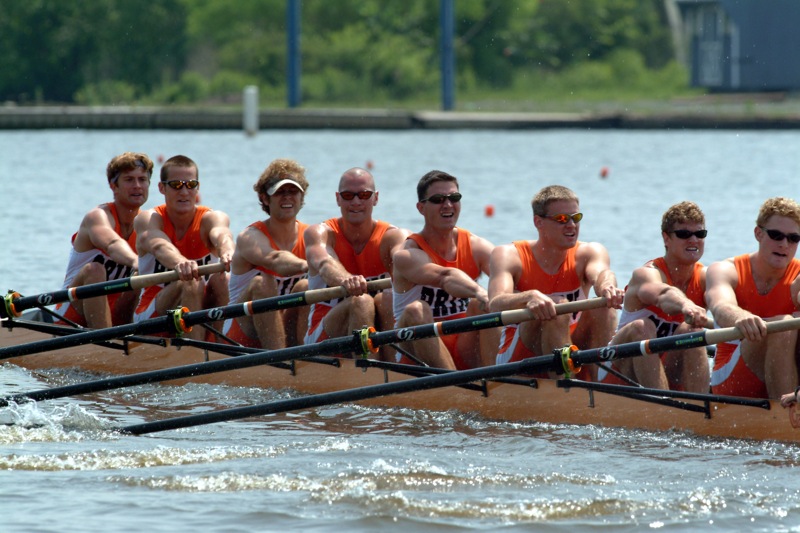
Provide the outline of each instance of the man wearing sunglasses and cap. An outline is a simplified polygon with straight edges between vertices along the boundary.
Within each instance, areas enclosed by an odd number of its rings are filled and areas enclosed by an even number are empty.
[[[307,290],[307,266],[303,233],[308,225],[296,220],[309,185],[305,175],[305,169],[295,161],[288,159],[275,159],[263,172],[253,187],[268,218],[250,225],[238,235],[232,261],[229,288],[231,302],[240,303]],[[223,331],[225,335],[243,345],[272,350],[296,345],[305,335],[307,310],[296,307],[226,320]]]
[[[228,281],[226,272],[215,273],[206,279],[199,274],[198,266],[222,261],[228,271],[233,254],[234,243],[226,213],[196,204],[200,185],[198,167],[194,161],[184,155],[177,155],[165,161],[160,172],[159,190],[165,197],[165,203],[141,213],[135,219],[140,272],[145,275],[174,269],[179,274],[179,280],[168,284],[148,287],[143,292],[133,320],[140,321],[164,315],[168,310],[185,307],[192,311],[228,305]],[[194,328],[186,335],[198,339],[204,338],[204,329]]]
[[[77,232],[72,236],[72,247],[64,283],[64,289],[129,277],[138,269],[138,257],[135,250],[136,236],[134,229],[134,220],[142,205],[147,201],[153,162],[146,154],[126,152],[113,158],[107,166],[106,173],[109,186],[113,194],[113,201],[94,208],[85,215]],[[85,327],[97,329],[131,322],[139,296],[139,291],[129,291],[122,293],[61,303],[55,309],[67,319]]]
[[[363,168],[351,168],[340,177],[336,199],[342,215],[311,226],[305,232],[306,252],[310,290],[336,286],[344,287],[350,297],[313,304],[310,309],[308,330],[305,339],[305,344],[313,344],[325,339],[349,335],[354,330],[369,326],[385,329],[393,326],[391,293],[388,289],[371,296],[367,288],[367,281],[389,277],[392,270],[392,253],[403,241],[407,232],[387,223],[373,218],[373,211],[379,196],[372,174]]]
[[[711,378],[712,392],[718,394],[762,398],[779,398],[782,394],[795,390],[798,384],[797,358],[798,354],[797,330],[767,334],[766,322],[791,317],[798,309],[798,292],[800,288],[800,261],[794,258],[800,239],[800,207],[792,198],[776,197],[765,201],[760,208],[754,230],[758,248],[756,252],[733,257],[711,264],[708,270],[706,300],[717,325],[722,328],[735,326],[744,336],[743,340],[718,344]]]
[[[662,217],[661,229],[665,250],[664,256],[650,261],[635,270],[626,288],[619,327],[610,344],[620,344],[687,333],[711,326],[705,307],[706,268],[699,262],[703,254],[706,234],[704,214],[695,203],[686,201],[671,206]],[[628,385],[630,379],[645,387],[703,393],[709,392],[709,366],[705,346],[614,361],[611,371],[607,365],[601,365],[598,371],[598,382]]]
[[[583,215],[579,210],[579,200],[573,191],[563,186],[551,185],[540,190],[532,200],[533,220],[539,239],[520,241],[496,247],[491,254],[489,292],[491,310],[495,312],[526,307],[533,314],[534,319],[503,328],[496,360],[498,364],[551,353],[554,349],[573,344],[585,348],[605,346],[613,335],[616,324],[616,311],[621,305],[624,292],[616,286],[616,277],[611,270],[607,251],[602,244],[577,240]],[[586,299],[592,287],[597,296],[607,298],[607,307],[569,315],[557,315],[555,303]],[[581,377],[592,379],[596,370],[592,365],[584,367]]]
[[[481,273],[489,275],[489,258],[493,246],[490,242],[456,226],[460,214],[462,197],[456,177],[434,169],[423,176],[417,184],[417,209],[424,218],[424,226],[420,232],[410,235],[394,255],[393,300],[395,327],[400,328],[476,315],[488,311],[488,298],[486,290],[476,282]],[[475,331],[402,343],[401,348],[409,357],[435,367],[461,370],[485,366],[481,354],[489,352],[495,356],[497,336],[486,333],[482,335]],[[494,342],[484,342],[485,351],[481,349],[481,340],[489,338]],[[493,364],[491,358],[487,357],[487,364]],[[403,360],[398,353],[398,362]]]

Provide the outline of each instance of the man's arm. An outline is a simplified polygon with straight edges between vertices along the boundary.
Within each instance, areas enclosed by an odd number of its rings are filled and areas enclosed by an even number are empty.
[[[478,284],[460,269],[445,267],[432,262],[427,253],[417,247],[413,241],[406,241],[406,245],[394,254],[394,268],[396,288],[401,289],[402,280],[406,280],[415,285],[424,285],[442,288],[452,296],[460,298],[477,298],[485,307],[488,300],[485,289]]]
[[[616,276],[610,268],[610,261],[607,250],[603,246],[598,243],[584,243],[579,245],[578,260],[584,259],[585,263],[583,274],[585,280],[592,285],[596,296],[606,298],[608,307],[620,308],[622,304],[624,296],[624,291],[617,286]]]
[[[707,327],[709,323],[706,309],[694,303],[679,289],[664,282],[662,275],[656,268],[646,266],[635,269],[626,291],[625,302],[627,303],[629,298],[638,300],[642,306],[656,306],[669,315],[680,313],[684,315],[684,320],[688,323],[698,327]]]
[[[201,223],[201,236],[209,249],[214,251],[222,264],[229,270],[235,247],[234,241],[230,228],[230,224],[228,215],[221,211],[212,210],[204,213]]]
[[[333,249],[334,244],[330,229],[323,223],[308,226],[304,234],[304,238],[306,246],[306,255],[310,276],[319,275],[329,287],[340,286],[344,287],[350,296],[357,296],[368,292],[366,280],[363,276],[350,274],[339,261]]]
[[[556,316],[555,304],[550,297],[537,290],[532,290],[515,293],[515,284],[522,271],[521,259],[514,245],[502,245],[494,248],[490,256],[490,274],[488,295],[490,303],[490,311],[497,312],[513,309],[528,308],[532,310],[536,318],[543,319],[552,318]]]
[[[82,221],[75,244],[77,251],[86,251],[92,248],[104,250],[108,256],[116,262],[136,269],[138,265],[138,256],[131,248],[126,240],[116,233],[109,215],[103,208],[97,207],[88,212]]]
[[[722,327],[737,327],[748,340],[757,341],[762,340],[767,333],[766,323],[759,317],[738,306],[735,290],[738,282],[738,276],[734,264],[730,258],[710,265],[707,272],[707,288],[705,296],[706,302],[718,325]]]
[[[152,210],[147,210],[138,214],[134,221],[134,228],[137,234],[137,251],[140,258],[150,252],[165,268],[177,270],[181,282],[199,278],[198,264],[184,257],[163,230],[163,218]]]
[[[281,276],[291,276],[307,272],[308,268],[307,261],[296,256],[290,251],[273,249],[270,240],[260,231],[251,227],[243,231],[237,239],[235,255],[240,257],[250,265],[262,267],[274,272]]]

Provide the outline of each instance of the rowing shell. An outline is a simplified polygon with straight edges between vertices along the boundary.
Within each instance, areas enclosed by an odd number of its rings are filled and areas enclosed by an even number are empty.
[[[363,405],[471,413],[489,419],[516,422],[539,422],[557,424],[586,424],[661,432],[675,430],[703,436],[800,442],[800,430],[791,425],[788,414],[776,401],[762,401],[761,406],[739,405],[711,401],[663,399],[644,394],[630,387],[611,387],[612,392],[597,390],[600,385],[566,380],[520,378],[477,383],[469,387],[449,387],[381,397],[357,402]],[[315,362],[299,360],[287,365],[257,367],[211,374],[195,378],[170,381],[170,385],[181,385],[192,381],[233,386],[291,389],[308,394],[319,394],[415,378],[401,372],[371,366],[369,361],[318,357]],[[32,370],[52,368],[79,368],[86,371],[107,374],[129,374],[157,370],[229,357],[188,346],[177,347],[128,342],[127,350],[95,345],[81,346],[29,356],[10,358],[8,362]],[[10,346],[49,338],[46,334],[17,327],[0,331],[0,346]],[[634,396],[620,396],[620,391]]]

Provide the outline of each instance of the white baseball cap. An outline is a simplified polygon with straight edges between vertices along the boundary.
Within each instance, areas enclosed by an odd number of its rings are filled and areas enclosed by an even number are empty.
[[[304,190],[300,184],[295,181],[291,179],[282,179],[275,183],[267,189],[266,193],[271,196],[284,184],[290,184],[294,186],[302,192],[304,192]]]

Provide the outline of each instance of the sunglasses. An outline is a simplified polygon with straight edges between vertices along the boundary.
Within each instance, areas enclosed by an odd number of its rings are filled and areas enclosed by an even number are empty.
[[[543,217],[554,221],[560,224],[567,224],[570,219],[576,224],[581,221],[583,217],[583,213],[575,213],[571,214],[566,214],[544,215]]]
[[[199,185],[199,181],[197,180],[184,181],[178,180],[173,180],[169,181],[161,182],[164,183],[173,189],[178,190],[182,189],[184,186],[188,189],[196,189]]]
[[[421,202],[429,202],[435,204],[444,204],[445,200],[449,200],[454,204],[459,202],[463,197],[461,193],[455,192],[457,193],[446,194],[448,195],[439,194],[435,194],[431,196],[426,199],[421,200]]]
[[[794,244],[800,243],[800,234],[796,233],[792,233],[786,234],[778,230],[771,229],[767,229],[759,226],[762,230],[766,232],[770,239],[777,241],[781,241],[785,239]]]
[[[680,239],[688,239],[693,235],[700,239],[704,239],[707,235],[708,232],[705,229],[692,232],[692,231],[684,229],[679,230],[674,230],[667,233],[672,233]]]
[[[340,191],[339,194],[340,197],[347,201],[353,200],[356,196],[362,200],[366,200],[372,197],[372,196],[375,191],[367,190],[363,190],[358,192],[346,191]]]

